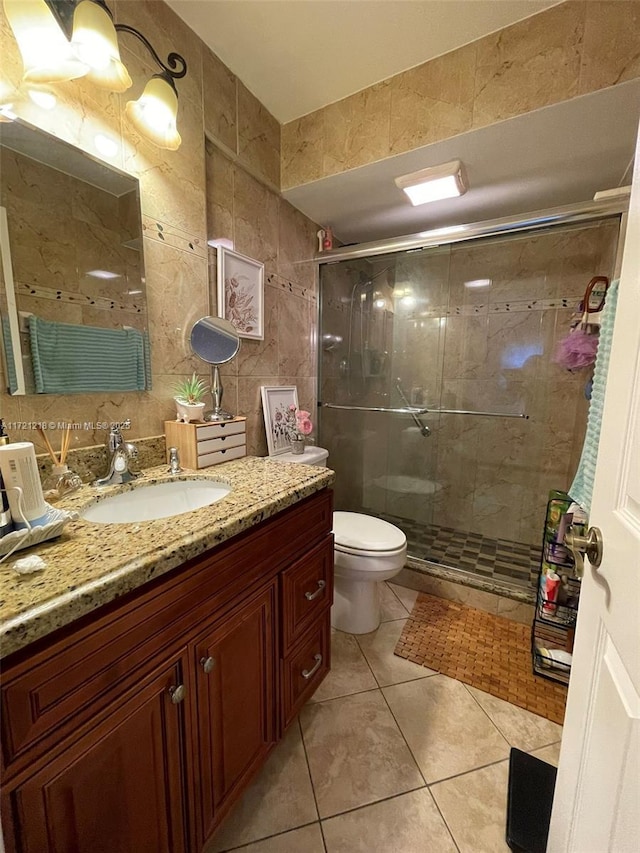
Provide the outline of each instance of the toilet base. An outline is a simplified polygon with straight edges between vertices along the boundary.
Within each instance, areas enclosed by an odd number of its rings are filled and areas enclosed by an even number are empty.
[[[375,581],[364,581],[352,580],[336,576],[334,580],[334,602],[331,609],[331,623],[333,627],[344,632],[354,634],[365,634],[376,630],[379,626],[381,617],[380,608],[380,583]]]

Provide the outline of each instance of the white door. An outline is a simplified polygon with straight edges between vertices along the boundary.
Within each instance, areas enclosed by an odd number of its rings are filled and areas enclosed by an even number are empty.
[[[547,853],[638,853],[640,849],[640,141],[639,137],[631,199],[596,472],[590,524],[602,530],[605,554],[598,570],[585,563],[568,700]]]

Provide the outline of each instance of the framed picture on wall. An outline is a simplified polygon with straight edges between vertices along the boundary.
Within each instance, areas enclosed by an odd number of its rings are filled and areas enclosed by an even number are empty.
[[[285,426],[287,413],[292,405],[298,408],[297,386],[281,386],[275,387],[261,386],[261,392],[263,411],[269,456],[275,456],[290,451],[290,440]]]
[[[263,340],[264,336],[264,264],[220,246],[217,251],[217,291],[218,315],[232,322],[241,338]]]

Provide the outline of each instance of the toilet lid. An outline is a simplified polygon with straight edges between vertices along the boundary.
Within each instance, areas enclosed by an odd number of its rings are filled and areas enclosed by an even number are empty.
[[[385,521],[365,514],[338,511],[333,513],[333,531],[336,545],[361,551],[382,552],[394,551],[402,548],[406,543],[406,536],[400,529]]]
[[[271,457],[275,462],[286,462],[300,464],[317,465],[327,460],[328,456],[328,450],[317,446],[306,446],[304,450],[303,454],[294,454],[291,452],[287,452]]]

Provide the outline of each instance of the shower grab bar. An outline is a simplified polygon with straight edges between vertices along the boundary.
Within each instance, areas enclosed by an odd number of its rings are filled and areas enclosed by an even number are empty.
[[[452,414],[469,415],[491,417],[498,417],[528,419],[528,415],[524,413],[514,413],[492,412],[455,409],[439,409],[417,408],[410,407],[406,408],[392,408],[370,407],[339,405],[327,403],[320,403],[322,407],[334,409],[402,414],[414,415],[433,414]]]

